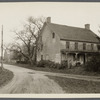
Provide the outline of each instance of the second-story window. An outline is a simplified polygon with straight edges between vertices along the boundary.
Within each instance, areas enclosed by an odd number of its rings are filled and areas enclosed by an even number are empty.
[[[91,46],[91,50],[93,50],[94,45],[92,43]]]
[[[75,50],[78,50],[78,42],[75,42]]]
[[[55,38],[55,33],[52,33],[52,38]]]
[[[86,50],[86,43],[83,43],[83,50]]]
[[[97,45],[98,49],[99,51],[100,49],[100,44]]]
[[[69,42],[66,42],[66,49],[69,49]]]

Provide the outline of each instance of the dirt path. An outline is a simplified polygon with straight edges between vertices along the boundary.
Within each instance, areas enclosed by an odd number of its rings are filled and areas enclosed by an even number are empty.
[[[11,65],[4,65],[5,68],[9,70],[13,71],[14,75],[14,77],[11,82],[10,82],[6,85],[2,87],[0,87],[0,92],[1,94],[5,93],[7,94],[16,93],[20,94],[18,93],[65,93],[64,89],[63,91],[62,89],[57,83],[50,79],[44,74],[37,72],[34,71],[29,69],[19,67]]]

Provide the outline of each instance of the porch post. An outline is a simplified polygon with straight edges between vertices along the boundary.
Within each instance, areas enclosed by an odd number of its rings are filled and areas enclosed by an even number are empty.
[[[66,58],[68,61],[68,53],[66,51]]]
[[[70,68],[70,65],[68,55],[68,51],[66,54],[67,62],[68,68]]]
[[[77,57],[78,53],[75,53],[75,57],[77,61]]]
[[[88,61],[87,54],[86,52],[85,55],[85,63]]]
[[[76,65],[77,63],[78,53],[75,53]]]

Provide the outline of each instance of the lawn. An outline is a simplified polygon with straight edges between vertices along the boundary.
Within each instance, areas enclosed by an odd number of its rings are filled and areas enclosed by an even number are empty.
[[[100,82],[87,81],[74,79],[65,78],[61,77],[50,76],[46,75],[51,79],[52,79],[59,84],[62,88],[62,89],[66,91],[66,93],[100,93]]]
[[[6,69],[3,69],[3,71],[0,67],[0,87],[8,83],[13,77],[14,76],[12,72]]]

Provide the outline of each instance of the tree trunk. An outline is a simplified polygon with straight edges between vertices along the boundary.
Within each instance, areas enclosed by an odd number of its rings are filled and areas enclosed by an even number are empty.
[[[33,63],[33,62],[32,58],[29,58],[29,63],[32,67]]]

